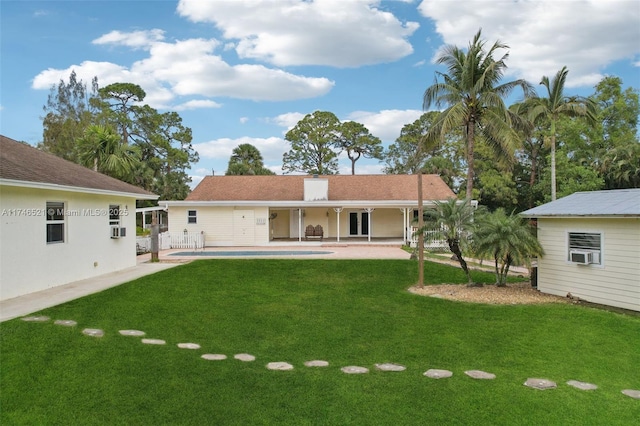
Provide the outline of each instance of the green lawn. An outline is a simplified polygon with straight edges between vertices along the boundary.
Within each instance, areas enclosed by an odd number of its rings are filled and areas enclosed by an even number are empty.
[[[640,414],[640,402],[621,394],[622,389],[640,389],[640,317],[563,304],[520,306],[476,305],[418,296],[405,291],[417,278],[416,262],[401,260],[269,260],[199,260],[40,312],[53,318],[49,323],[29,323],[17,319],[0,324],[0,423],[39,425],[144,424],[263,425],[417,425],[432,424],[569,425],[637,424]],[[427,262],[424,280],[430,283],[464,282],[464,275],[456,268]],[[139,338],[118,335],[118,329],[145,330],[147,337],[167,340],[167,346],[142,345]],[[522,386],[528,377],[546,378],[558,382],[558,389],[539,391]],[[497,374],[494,381],[473,380],[463,373],[472,368]],[[408,370],[396,373],[375,371],[374,363],[402,363]],[[454,377],[437,380],[422,376],[430,368],[449,369]],[[286,361],[295,365],[294,371],[269,371],[264,367],[270,361]],[[598,384],[596,391],[581,391],[564,384],[573,379]],[[339,370],[348,364],[371,368],[369,375],[346,375]],[[100,339],[82,335],[82,328],[102,328],[107,334]],[[331,362],[328,368],[306,368],[303,363],[316,358]],[[230,357],[224,361],[207,361],[200,358],[203,353],[223,353]],[[245,352],[255,355],[257,361],[246,363],[233,359],[233,354]],[[52,324],[55,319],[78,320],[78,327],[68,328]],[[176,344],[189,341],[203,345],[201,350],[179,349]],[[475,281],[494,282],[494,275],[474,271]]]

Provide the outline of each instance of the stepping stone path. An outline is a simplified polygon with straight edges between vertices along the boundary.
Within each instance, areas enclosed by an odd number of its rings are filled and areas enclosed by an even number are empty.
[[[140,341],[144,344],[155,345],[165,345],[166,343],[166,341],[159,339],[143,339]]]
[[[100,329],[95,329],[87,328],[83,330],[82,333],[88,336],[97,337],[103,337],[104,335],[104,331]]]
[[[46,322],[50,320],[50,318],[46,316],[30,316],[26,317],[22,317],[21,320],[29,322]]]
[[[401,365],[389,363],[384,363],[382,364],[375,364],[376,369],[380,370],[381,371],[385,371],[398,372],[406,370],[406,367]]]
[[[572,380],[569,381],[565,383],[569,384],[567,385],[577,388],[581,390],[594,390],[598,388],[596,385],[584,382]]]
[[[525,386],[542,390],[557,388],[557,384],[549,379],[530,378],[524,384]],[[429,369],[423,375],[427,377],[436,379],[452,377],[453,373],[449,370]],[[383,371],[401,372],[406,370],[406,366],[390,363],[375,364],[376,369]],[[497,375],[478,370],[469,370],[464,373],[472,378],[490,380],[495,379]],[[573,380],[565,382],[570,386],[583,390],[594,390],[599,387],[594,384]],[[267,369],[284,371],[294,369],[294,366],[286,362],[271,362],[266,365]],[[369,368],[358,366],[341,367],[341,371],[347,374],[364,374],[369,372]],[[47,322],[51,319],[47,316],[29,316],[20,318],[23,322]],[[93,337],[103,337],[105,332],[101,329],[85,328],[81,333]],[[200,358],[213,361],[224,360],[228,357],[223,354],[203,354]],[[303,363],[308,367],[329,367],[329,362],[321,360],[314,360]],[[624,389],[621,393],[634,399],[640,400],[640,390]],[[124,336],[144,336],[145,332],[138,330],[120,330],[119,333]],[[233,355],[235,359],[246,362],[254,361],[256,357],[246,353]],[[159,339],[141,339],[142,344],[157,345],[165,345],[166,341]],[[56,320],[53,324],[70,327],[76,326],[77,322],[73,320]],[[200,349],[201,345],[194,343],[178,343],[177,347],[187,349]]]
[[[146,333],[142,331],[138,330],[120,330],[119,333],[124,336],[135,336],[137,337],[144,336]]]
[[[196,349],[200,349],[201,346],[199,344],[193,343],[180,343],[177,345],[179,348],[186,349],[190,349],[194,350]]]
[[[465,371],[465,374],[472,378],[476,379],[491,380],[495,379],[497,375],[478,370],[467,370],[469,371]]]
[[[557,384],[555,382],[545,379],[533,378],[529,378],[524,384],[524,385],[532,388],[541,390],[552,389],[557,387]]]
[[[234,355],[234,358],[238,360],[246,362],[250,362],[255,360],[255,356],[249,354],[243,353],[242,354],[238,354]]]
[[[341,372],[342,371],[347,374],[364,374],[369,372],[369,369],[365,368],[366,367],[354,366],[348,366],[341,368]]]
[[[290,364],[286,362],[271,362],[266,365],[267,369],[272,370],[286,371],[294,369],[293,365]]]
[[[424,376],[436,379],[452,377],[453,373],[452,372],[448,370],[434,369],[429,369],[423,374]]]
[[[621,392],[625,395],[635,399],[640,399],[640,390],[639,390],[626,389]]]
[[[329,366],[329,363],[327,361],[319,360],[315,360],[311,361],[308,361],[304,363],[305,366],[310,367],[325,367]]]
[[[214,361],[223,360],[227,359],[227,356],[223,354],[204,354],[200,357],[206,360],[209,360]]]

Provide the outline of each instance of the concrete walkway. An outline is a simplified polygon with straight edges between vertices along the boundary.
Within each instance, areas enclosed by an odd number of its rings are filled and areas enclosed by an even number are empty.
[[[128,282],[141,277],[173,267],[180,263],[164,263],[139,263],[135,266],[123,270],[86,279],[3,301],[0,301],[0,322],[26,315],[82,297]]]

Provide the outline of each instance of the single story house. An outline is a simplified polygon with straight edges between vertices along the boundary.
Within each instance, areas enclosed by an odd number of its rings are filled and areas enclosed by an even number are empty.
[[[154,194],[11,139],[0,135],[0,301],[99,275],[116,271],[136,265],[136,232],[135,211],[137,199],[154,200],[159,198]]]
[[[576,193],[560,199],[523,212],[524,217],[537,219],[538,237],[546,255],[538,260],[538,289],[543,292],[563,296],[569,295],[589,302],[640,311],[640,189],[619,189]]]
[[[169,234],[176,235],[204,234],[204,246],[255,246],[268,245],[271,241],[285,240],[304,241],[310,238],[337,241],[346,238],[369,242],[384,239],[395,239],[399,242],[407,241],[411,236],[411,224],[418,207],[417,175],[330,175],[326,176],[290,175],[269,176],[206,176],[184,201],[159,201],[168,208]],[[455,197],[454,193],[438,175],[423,175],[423,198],[425,207],[432,206],[435,201]],[[309,227],[318,228],[318,224],[322,230],[322,236],[307,233]]]

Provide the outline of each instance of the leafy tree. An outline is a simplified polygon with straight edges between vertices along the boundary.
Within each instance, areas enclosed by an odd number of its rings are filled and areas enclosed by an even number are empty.
[[[530,115],[532,122],[541,119],[548,121],[549,127],[547,135],[551,150],[551,201],[555,200],[557,188],[556,180],[556,145],[557,131],[556,127],[559,119],[562,115],[571,117],[580,116],[586,116],[591,122],[595,122],[596,112],[595,103],[590,99],[577,96],[571,97],[565,96],[564,92],[564,88],[568,71],[566,67],[559,70],[551,81],[544,75],[540,83],[545,87],[547,96],[546,98],[542,98],[535,96],[526,101],[525,107]]]
[[[91,125],[85,131],[83,136],[77,140],[78,158],[81,164],[90,167],[94,170],[125,181],[131,181],[133,172],[139,163],[140,157],[140,152],[138,147],[121,145],[119,135],[110,128],[98,125]]]
[[[366,158],[374,158],[380,160],[383,158],[383,150],[382,143],[380,139],[372,135],[366,127],[360,123],[352,121],[343,122],[339,127],[339,136],[337,146],[347,153],[347,155],[351,162],[351,167],[352,175],[355,175],[355,164],[361,157]]]
[[[563,197],[579,191],[590,191],[599,190],[604,188],[604,180],[597,171],[588,165],[584,165],[574,159],[569,158],[564,149],[557,150],[561,155],[557,156],[557,178],[558,183],[557,194],[558,197]],[[543,172],[540,182],[536,186],[540,186],[539,190],[545,194],[542,202],[547,202],[552,201],[548,192],[543,190],[551,185],[551,170],[548,169]]]
[[[287,132],[285,138],[291,145],[291,149],[283,155],[283,173],[301,172],[309,174],[335,174],[338,170],[337,154],[334,150],[339,140],[339,131],[340,123],[337,117],[331,112],[315,111],[314,113],[308,114],[297,123],[295,127]]]
[[[463,128],[465,133],[467,171],[466,198],[470,200],[473,193],[473,182],[475,174],[474,152],[477,133],[482,136],[500,156],[512,161],[514,151],[519,141],[516,132],[511,129],[511,115],[503,100],[516,88],[520,87],[527,96],[531,90],[530,84],[523,80],[512,81],[500,84],[506,68],[507,53],[498,59],[494,59],[497,50],[509,47],[497,41],[486,51],[485,43],[479,30],[465,52],[456,46],[448,45],[437,59],[437,63],[445,65],[448,73],[436,72],[436,82],[425,90],[423,106],[426,110],[432,105],[439,107],[446,107],[427,134],[426,138],[437,139],[456,128]]]
[[[521,217],[515,214],[507,215],[504,209],[500,208],[494,212],[477,215],[477,223],[473,238],[474,251],[482,256],[491,256],[494,260],[497,286],[506,287],[506,281],[510,267],[514,264],[528,264],[531,257],[542,256],[544,252],[530,224]]]
[[[126,145],[129,143],[129,130],[134,120],[133,116],[135,115],[136,109],[134,105],[143,101],[146,96],[146,92],[138,85],[131,83],[114,83],[98,90],[99,96],[102,102],[101,107],[102,110],[110,110],[112,113],[112,119],[116,122],[122,138],[122,143]]]
[[[437,240],[445,239],[451,251],[456,257],[467,278],[469,286],[476,286],[473,282],[466,262],[463,257],[463,253],[469,246],[469,238],[473,228],[473,223],[474,209],[469,202],[461,202],[454,198],[444,201],[439,201],[435,203],[435,207],[431,208],[425,210],[424,215],[425,226],[416,232],[435,231],[429,233],[430,238]]]
[[[247,143],[245,144],[241,144],[234,148],[225,173],[227,175],[274,175],[275,173],[265,167],[263,162],[263,158],[259,150],[253,145]]]
[[[92,92],[88,91],[82,80],[78,80],[75,71],[71,71],[68,84],[61,80],[58,84],[51,87],[46,104],[42,107],[45,114],[43,118],[43,141],[37,146],[43,150],[73,162],[77,162],[76,140],[82,136],[85,130],[92,122],[94,112],[90,102],[91,98],[97,96],[97,78],[92,79]]]

